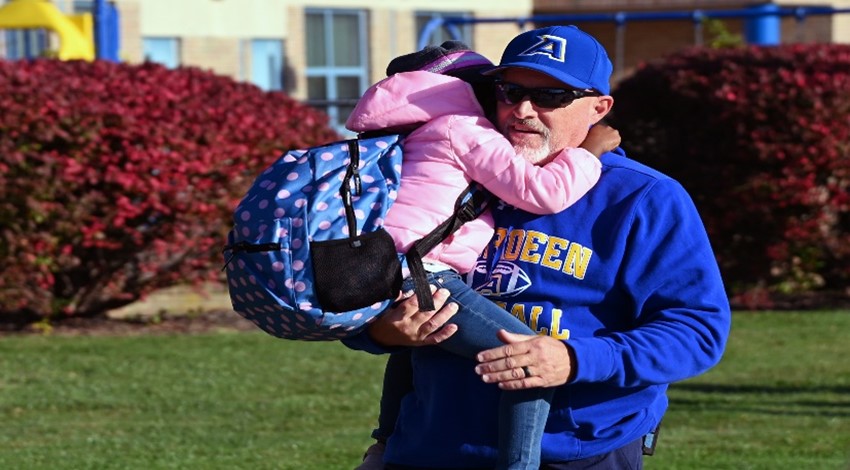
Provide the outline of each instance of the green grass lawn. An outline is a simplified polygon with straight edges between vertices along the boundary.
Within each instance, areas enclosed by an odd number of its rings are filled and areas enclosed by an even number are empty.
[[[74,337],[0,337],[0,469],[352,469],[367,445],[376,417],[383,358],[347,350],[339,344],[280,341],[259,333],[219,333],[191,336]],[[728,352],[719,366],[703,376],[671,386],[670,408],[663,426],[656,455],[645,460],[647,469],[850,469],[850,312],[736,313]]]

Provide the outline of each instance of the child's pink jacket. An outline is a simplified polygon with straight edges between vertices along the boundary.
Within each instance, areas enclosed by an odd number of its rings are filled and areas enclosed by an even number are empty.
[[[387,215],[385,227],[394,239],[399,253],[406,253],[411,245],[453,214],[456,199],[471,181],[476,181],[507,203],[532,213],[547,214],[560,212],[582,197],[599,179],[601,168],[599,160],[585,149],[566,149],[545,166],[535,166],[516,154],[512,146],[485,117],[470,85],[458,78],[427,72],[418,71],[395,74],[371,86],[359,101],[346,123],[347,128],[356,132],[410,127],[421,124],[403,140],[402,181],[397,199]],[[466,224],[423,259],[446,264],[461,273],[469,272],[493,235],[493,222],[488,212]]]

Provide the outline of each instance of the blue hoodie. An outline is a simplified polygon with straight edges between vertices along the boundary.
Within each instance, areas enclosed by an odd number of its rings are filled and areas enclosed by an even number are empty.
[[[667,384],[701,374],[719,361],[725,346],[732,319],[729,304],[706,232],[690,197],[677,181],[627,158],[619,150],[602,156],[602,176],[596,186],[574,205],[555,215],[535,216],[502,203],[492,210],[497,229],[493,244],[482,256],[469,282],[477,290],[503,306],[538,332],[565,341],[574,350],[576,374],[571,382],[557,388],[543,439],[543,462],[574,460],[606,453],[628,444],[658,426],[667,407]],[[386,461],[403,465],[444,468],[489,467],[496,459],[496,410],[500,390],[494,385],[483,383],[473,370],[474,363],[431,346],[413,349],[414,391],[404,399],[396,430],[387,444]],[[346,342],[350,347],[384,353],[365,334]]]

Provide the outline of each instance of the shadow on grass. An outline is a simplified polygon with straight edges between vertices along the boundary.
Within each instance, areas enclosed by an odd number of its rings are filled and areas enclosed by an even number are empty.
[[[836,385],[791,385],[773,386],[746,385],[712,384],[696,383],[679,383],[671,386],[670,390],[684,391],[700,393],[729,394],[745,394],[774,395],[823,393],[850,396],[850,386]]]
[[[850,387],[846,386],[813,385],[805,386],[766,386],[744,385],[694,384],[683,383],[671,386],[670,406],[680,406],[717,409],[722,408],[728,411],[790,416],[815,416],[833,418],[850,418]],[[702,398],[681,395],[690,393],[711,395],[710,397]],[[823,396],[820,400],[815,396]]]

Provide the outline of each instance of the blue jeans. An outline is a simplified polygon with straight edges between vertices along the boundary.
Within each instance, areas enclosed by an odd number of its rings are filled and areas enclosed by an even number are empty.
[[[458,325],[458,331],[448,339],[436,346],[453,353],[473,360],[478,352],[504,345],[495,335],[501,328],[514,333],[531,335],[535,334],[530,328],[511,314],[471,289],[456,272],[448,270],[429,274],[429,282],[439,287],[446,288],[451,294],[448,301],[456,303],[460,308],[449,322]],[[540,463],[541,441],[554,389],[537,387],[529,389],[501,392],[498,413],[498,442],[499,448],[497,469],[539,469]],[[398,413],[401,400],[412,388],[412,373],[409,351],[391,354],[385,372],[378,429],[373,432],[373,437],[384,440],[391,435]],[[408,291],[413,290],[413,281],[409,278],[404,281],[403,290]]]

